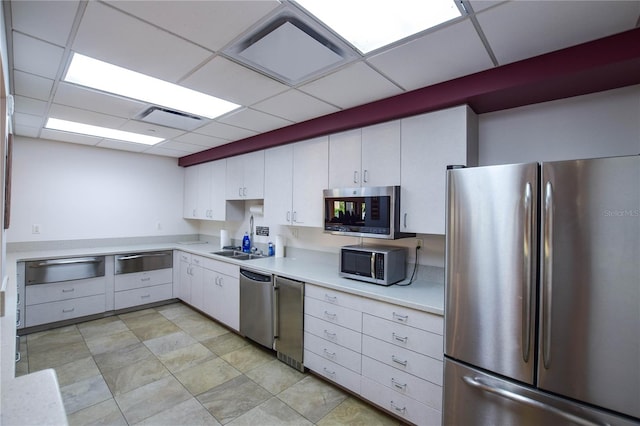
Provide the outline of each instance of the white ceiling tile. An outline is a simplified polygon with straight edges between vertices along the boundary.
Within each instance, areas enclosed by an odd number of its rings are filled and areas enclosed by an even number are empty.
[[[375,71],[367,64],[363,62],[358,62],[327,76],[300,87],[300,90],[341,108],[348,108],[402,93],[404,91]]]
[[[274,0],[244,1],[164,1],[154,2],[151,7],[149,2],[139,1],[126,1],[118,0],[108,2],[118,8],[168,30],[180,36],[213,50],[217,51],[267,14],[279,6],[280,2]]]
[[[45,116],[47,109],[47,102],[21,96],[14,96],[15,104],[15,111],[27,114],[35,115],[40,116]]]
[[[184,151],[168,148],[164,146],[154,146],[143,151],[144,154],[155,155],[163,156],[168,157],[178,158],[193,153],[191,152]]]
[[[282,94],[280,94],[254,105],[253,108],[294,122],[299,122],[338,111],[338,108],[296,90],[290,90]]]
[[[14,94],[41,100],[49,100],[53,86],[54,80],[42,77],[32,74],[25,73],[20,71],[14,70],[13,76],[14,90]]]
[[[13,37],[14,67],[19,70],[51,79],[55,78],[59,69],[64,52],[63,48],[53,45],[13,31]]]
[[[77,134],[59,131],[48,129],[43,129],[40,136],[44,139],[48,139],[79,144],[88,145],[94,145],[98,144],[101,140],[101,138]]]
[[[195,131],[198,134],[202,134],[212,136],[230,141],[234,141],[246,138],[257,134],[256,132],[217,122],[213,122],[200,128]]]
[[[49,117],[65,120],[79,122],[92,125],[101,126],[114,129],[119,129],[127,120],[120,117],[116,117],[111,115],[103,114],[83,109],[75,108],[57,104],[52,104],[49,113]]]
[[[37,138],[39,133],[40,128],[38,127],[32,127],[21,125],[16,124],[12,129],[14,134],[17,135],[21,136]]]
[[[188,72],[211,55],[211,52],[103,4],[93,1],[88,4],[72,47],[74,51],[132,70],[175,83]],[[142,2],[146,5],[153,5],[153,2]]]
[[[248,108],[245,108],[238,111],[226,115],[218,121],[228,124],[256,131],[257,132],[264,132],[287,126],[293,124],[293,122],[268,114]]]
[[[175,129],[141,121],[130,120],[118,129],[121,130],[150,136],[159,137],[166,139],[170,139],[186,133],[184,130]]]
[[[58,86],[54,98],[54,102],[58,104],[65,105],[77,108],[92,110],[96,112],[127,118],[133,117],[143,111],[148,106],[147,104],[111,95],[82,87],[67,83],[61,82]]]
[[[491,68],[493,64],[470,20],[467,19],[457,23],[437,30],[405,44],[371,57],[368,61],[377,69],[407,90],[413,90]]]
[[[477,13],[490,7],[492,7],[505,2],[505,0],[468,0],[474,12]]]
[[[229,140],[224,139],[191,132],[192,133],[186,133],[177,137],[173,138],[171,142],[177,142],[175,143],[185,144],[199,147],[201,151],[203,148],[209,148],[225,144],[229,142]]]
[[[14,118],[15,125],[18,126],[36,127],[37,128],[42,126],[43,122],[43,117],[39,115],[35,115],[18,112],[15,112],[13,116]]]
[[[106,139],[102,139],[97,146],[104,148],[116,149],[135,152],[142,152],[148,149],[150,146],[143,144],[133,143],[122,141]]]
[[[181,155],[186,155],[198,152],[204,150],[203,146],[198,145],[194,145],[173,140],[169,140],[152,147],[150,151],[154,151],[159,148],[173,151],[174,152],[181,152]]]
[[[12,1],[11,6],[12,24],[13,28],[17,30],[41,39],[46,40],[61,46],[65,46],[68,40],[80,1],[67,0],[63,1],[48,0],[50,1]]]
[[[289,87],[270,78],[218,56],[181,82],[185,86],[198,91],[210,94],[241,105],[248,106],[274,95],[286,91]]]
[[[509,2],[481,13],[476,16],[496,57],[501,65],[575,45],[634,28],[640,13],[640,1],[583,1],[523,1]]]

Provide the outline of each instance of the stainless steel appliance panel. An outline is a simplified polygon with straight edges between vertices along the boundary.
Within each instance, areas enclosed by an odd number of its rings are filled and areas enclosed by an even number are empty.
[[[555,425],[612,425],[625,426],[638,425],[634,421],[545,393],[519,383],[505,380],[473,368],[468,367],[449,359],[445,359],[444,373],[446,386],[444,388],[443,425],[511,425],[526,426]]]
[[[276,302],[275,329],[275,348],[278,353],[278,358],[290,365],[304,372],[303,361],[303,344],[304,326],[303,322],[304,314],[304,283],[284,277],[276,276],[274,289]]]
[[[445,355],[527,383],[533,383],[535,359],[535,332],[534,315],[536,291],[536,225],[538,164],[525,164],[448,170],[448,184],[449,188],[446,245]]]
[[[544,163],[542,167],[542,252],[538,382],[540,388],[640,418],[640,255],[640,156]]]
[[[105,275],[105,256],[95,256],[93,257],[78,257],[31,261],[25,262],[25,285],[42,284],[99,277]]]
[[[116,255],[115,258],[115,274],[122,274],[140,272],[160,269],[171,268],[173,267],[173,253],[170,249],[169,251],[146,252],[140,253],[131,253]]]
[[[274,313],[273,288],[273,276],[245,269],[240,269],[240,333],[246,337],[273,350],[274,336],[274,327],[273,323]]]

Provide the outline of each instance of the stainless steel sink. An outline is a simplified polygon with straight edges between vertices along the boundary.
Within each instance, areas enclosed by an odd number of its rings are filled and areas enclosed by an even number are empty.
[[[261,254],[253,253],[250,254],[239,251],[233,250],[221,250],[223,251],[211,252],[211,254],[227,257],[231,259],[240,260],[247,260],[258,259],[263,258],[267,256]]]

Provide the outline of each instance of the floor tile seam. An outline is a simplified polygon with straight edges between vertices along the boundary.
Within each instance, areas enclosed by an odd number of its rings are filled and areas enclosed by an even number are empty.
[[[315,422],[308,418],[302,413],[295,408],[290,405],[279,396],[285,391],[283,389],[283,391],[279,393],[280,394],[273,396],[277,398],[288,407],[290,408],[301,416],[306,420],[315,425],[318,422]]]

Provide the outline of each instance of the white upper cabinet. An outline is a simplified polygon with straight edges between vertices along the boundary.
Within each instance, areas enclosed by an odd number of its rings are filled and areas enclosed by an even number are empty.
[[[189,219],[214,220],[222,221],[229,220],[241,220],[243,215],[240,207],[227,202],[225,193],[226,171],[226,160],[219,160],[188,167],[185,170],[184,202],[183,217]]]
[[[193,166],[185,168],[184,179],[184,189],[183,212],[183,217],[187,219],[198,219],[198,166]]]
[[[327,188],[328,178],[328,139],[327,136],[269,149],[265,152],[265,191],[264,202],[265,218],[268,223],[314,227],[323,227],[323,190]]]
[[[262,150],[233,157],[227,158],[226,181],[226,199],[231,200],[260,199],[264,198],[264,189],[265,151]]]
[[[459,165],[472,166],[477,164],[477,145],[478,133],[477,116],[468,106],[464,105],[448,109],[407,118],[401,120],[401,231],[428,234],[445,234],[446,169],[448,165]]]
[[[329,188],[350,187],[400,185],[400,121],[398,120],[331,135],[329,153]]]

